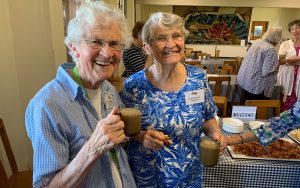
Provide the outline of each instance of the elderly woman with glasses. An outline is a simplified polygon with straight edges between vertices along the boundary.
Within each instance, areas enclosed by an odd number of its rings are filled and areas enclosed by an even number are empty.
[[[33,146],[34,152],[33,187],[68,187],[105,188],[118,187],[129,188],[136,187],[127,159],[126,153],[119,145],[125,140],[124,129],[124,124],[121,120],[116,107],[122,103],[117,91],[106,79],[110,78],[119,65],[123,48],[131,42],[126,40],[131,37],[127,26],[127,22],[123,14],[119,9],[110,7],[102,2],[83,4],[73,19],[69,23],[65,42],[68,47],[75,64],[63,64],[58,69],[56,78],[50,82],[39,91],[30,102],[26,111],[26,129]]]
[[[202,183],[202,165],[199,159],[199,152],[198,145],[202,133],[208,135],[214,139],[221,141],[221,151],[224,149],[226,144],[222,135],[215,117],[217,110],[214,100],[207,81],[207,76],[203,70],[193,66],[187,65],[181,63],[181,54],[184,49],[184,41],[186,33],[183,19],[175,14],[158,12],[152,15],[145,24],[142,31],[142,36],[145,48],[148,54],[154,57],[153,65],[148,68],[137,73],[126,79],[121,95],[121,97],[124,103],[135,103],[141,105],[142,119],[142,131],[137,135],[131,139],[128,145],[128,152],[129,162],[135,178],[138,187],[201,187]]]

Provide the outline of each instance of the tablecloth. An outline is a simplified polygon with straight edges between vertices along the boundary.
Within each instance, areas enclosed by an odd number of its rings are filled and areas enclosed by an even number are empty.
[[[203,188],[218,188],[216,187],[225,188],[300,188],[300,162],[288,161],[257,160],[253,159],[233,159],[230,155],[227,149],[226,149],[224,154],[220,157],[218,165],[211,167],[204,167],[203,173],[204,177]],[[248,123],[244,123],[244,132],[249,131],[248,127]],[[222,132],[226,135],[230,135],[232,134],[225,131]],[[222,125],[222,120],[220,120],[220,125]]]

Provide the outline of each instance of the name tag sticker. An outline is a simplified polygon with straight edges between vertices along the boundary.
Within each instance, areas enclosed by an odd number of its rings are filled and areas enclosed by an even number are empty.
[[[112,94],[110,93],[106,93],[105,95],[105,99],[106,107],[109,108],[113,108],[114,106],[114,99]]]
[[[198,103],[204,102],[204,91],[202,88],[201,90],[197,90],[191,91],[185,93],[185,101],[187,105],[197,104]]]
[[[232,117],[238,119],[239,119],[244,122],[248,122],[253,121],[256,119],[256,111],[257,107],[251,106],[233,106],[232,111]]]

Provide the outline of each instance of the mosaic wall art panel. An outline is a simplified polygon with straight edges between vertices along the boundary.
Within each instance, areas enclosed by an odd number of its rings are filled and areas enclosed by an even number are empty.
[[[240,7],[209,7],[187,6],[173,6],[173,12],[178,15],[184,18],[185,22],[186,29],[190,32],[186,40],[186,44],[218,44],[239,45],[241,40],[247,40],[248,36],[251,16],[252,8]]]

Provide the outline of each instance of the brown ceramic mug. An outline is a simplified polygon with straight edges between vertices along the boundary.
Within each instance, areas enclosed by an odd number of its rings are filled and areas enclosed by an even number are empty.
[[[140,132],[141,128],[141,114],[139,106],[135,104],[124,104],[119,107],[120,109],[120,114],[121,118],[125,125],[124,130],[125,135],[129,137],[132,137],[136,135]]]
[[[218,164],[220,148],[220,141],[216,141],[209,137],[205,136],[203,137],[202,137],[199,144],[200,156],[200,160],[203,165],[208,166],[214,166]]]

